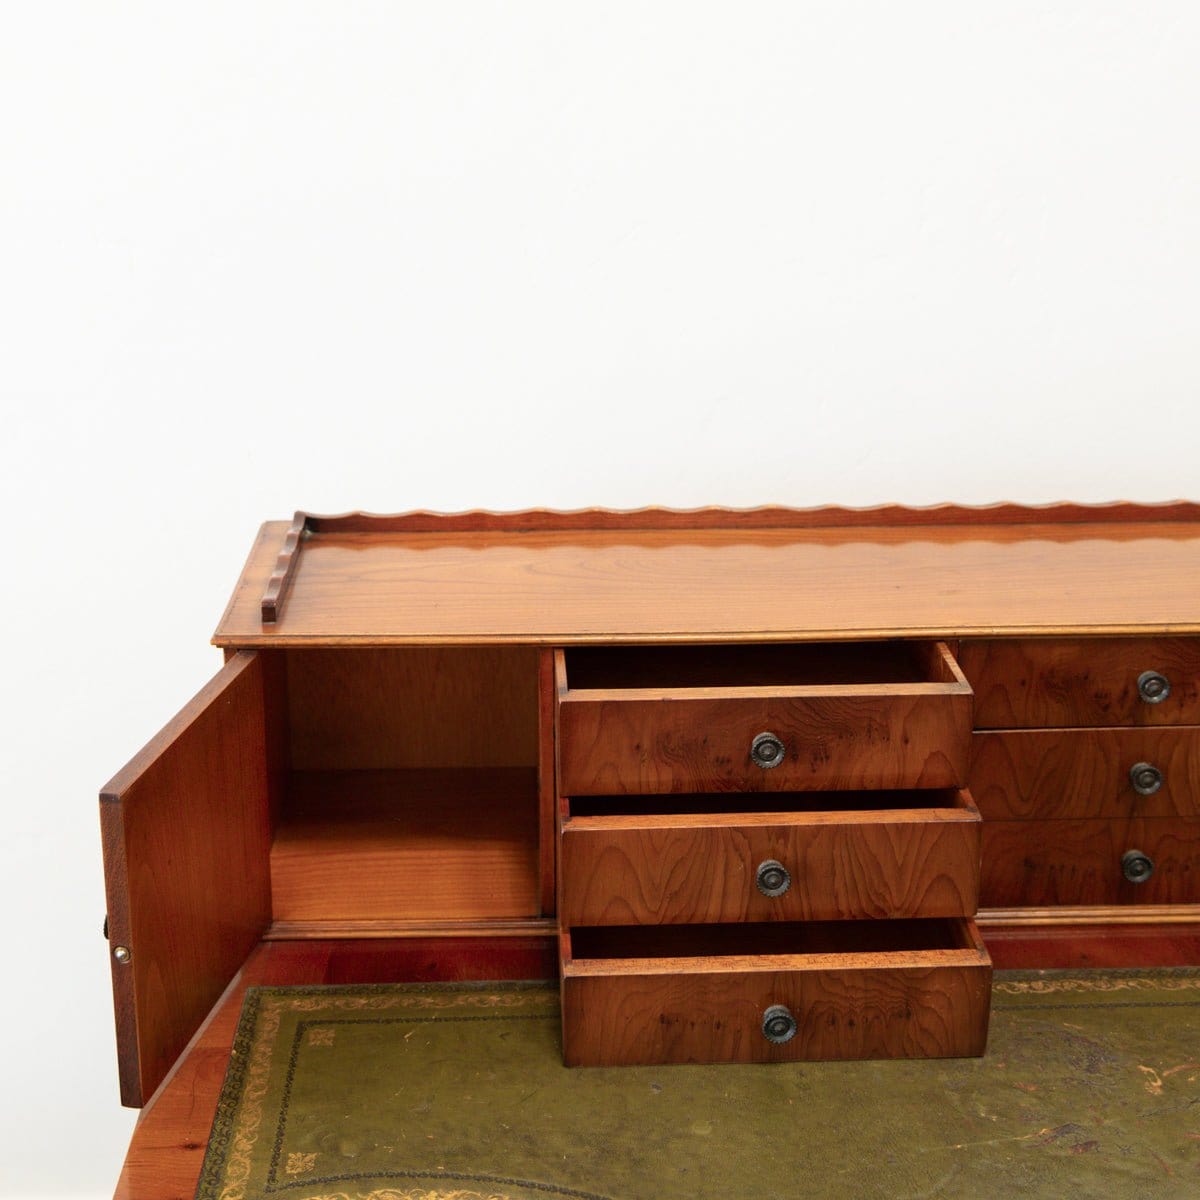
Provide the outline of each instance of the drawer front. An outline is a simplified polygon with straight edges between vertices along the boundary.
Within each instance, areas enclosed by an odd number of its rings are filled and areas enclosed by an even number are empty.
[[[980,729],[1067,726],[1152,725],[1200,723],[1200,638],[1109,638],[1033,640],[1014,639],[965,641],[957,651],[961,668],[975,691],[975,726]]]
[[[630,794],[723,791],[817,790],[958,787],[965,783],[972,711],[969,691],[947,691],[941,694],[845,694],[833,696],[781,697],[671,696],[650,699],[604,698],[567,693],[559,704],[558,747],[561,788],[564,794]],[[774,766],[762,767],[755,761],[755,742],[763,733],[772,735],[784,747]]]
[[[1200,903],[1200,820],[1135,819],[1125,820],[985,821],[983,827],[983,855],[980,906],[997,908],[1087,905],[1187,904]],[[1131,882],[1125,875],[1124,857],[1134,851],[1150,860],[1153,872],[1142,882]],[[1136,875],[1138,862],[1129,862]]]
[[[1200,816],[1200,727],[1163,729],[1094,729],[985,732],[973,734],[970,789],[985,820]]]
[[[974,1056],[985,1051],[992,965],[972,923],[963,921],[967,945],[954,949],[870,955],[775,956],[573,963],[565,951],[562,990],[564,1060],[568,1066]],[[773,1035],[792,1034],[784,1041],[769,1040],[763,1023],[773,1018]]]
[[[562,886],[560,912],[564,925],[593,925],[820,920],[858,918],[970,916],[977,907],[980,852],[980,819],[966,792],[958,792],[957,807],[861,812],[699,814],[572,818],[563,823],[561,847]]]

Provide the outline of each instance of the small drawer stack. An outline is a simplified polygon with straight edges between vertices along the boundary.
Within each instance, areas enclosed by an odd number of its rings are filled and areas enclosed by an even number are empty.
[[[583,648],[556,652],[560,923],[564,1060],[573,1065],[972,1055],[983,1053],[988,1021],[991,965],[973,921],[978,899],[981,818],[964,786],[969,758],[972,692],[945,644],[897,643]]]
[[[977,695],[970,786],[985,820],[981,905],[995,909],[1187,904],[1200,902],[1200,640],[1187,638],[1111,638],[1103,639],[983,640],[962,643],[959,660]]]

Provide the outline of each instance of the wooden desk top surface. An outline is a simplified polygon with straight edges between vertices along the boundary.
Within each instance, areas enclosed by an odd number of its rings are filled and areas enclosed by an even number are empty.
[[[292,524],[280,520],[264,524],[213,642],[222,646],[469,643],[571,644],[609,642],[829,640],[936,636],[1200,633],[1200,505],[1138,505],[963,508],[800,511],[762,510],[758,523],[749,514],[710,510],[692,513],[591,514],[547,514],[318,518],[296,538],[278,621],[263,623],[262,602]]]

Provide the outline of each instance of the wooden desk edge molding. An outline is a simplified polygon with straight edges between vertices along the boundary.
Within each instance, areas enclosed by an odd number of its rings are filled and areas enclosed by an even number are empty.
[[[146,1105],[117,1195],[166,1198],[193,1190],[245,984],[561,977],[565,1060],[575,1065],[982,1053],[992,966],[1134,966],[1200,963],[1200,503],[1137,503],[845,508],[670,509],[314,515],[264,523],[214,637],[226,665],[102,792],[101,810],[122,1101]],[[833,1003],[846,1024],[811,1029],[805,1011]]]

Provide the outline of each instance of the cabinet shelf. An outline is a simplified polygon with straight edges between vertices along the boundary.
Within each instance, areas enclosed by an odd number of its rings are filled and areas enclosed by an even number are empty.
[[[537,916],[540,910],[537,843],[538,789],[536,769],[487,767],[293,771],[289,773],[270,855],[272,914],[276,922],[460,920],[488,920]]]

